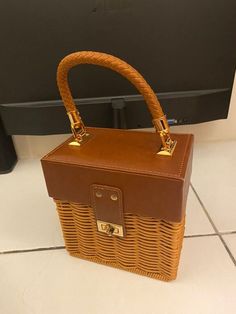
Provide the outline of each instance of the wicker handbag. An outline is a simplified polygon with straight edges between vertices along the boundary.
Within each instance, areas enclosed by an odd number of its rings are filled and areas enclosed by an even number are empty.
[[[95,262],[107,265],[154,278],[168,281],[176,278],[183,238],[185,221],[185,209],[191,173],[192,159],[193,136],[189,134],[174,134],[170,137],[168,124],[154,92],[141,75],[133,68],[125,62],[117,58],[107,54],[96,52],[84,51],[71,54],[64,58],[59,65],[57,75],[58,87],[70,120],[73,136],[44,157],[41,161],[49,195],[55,200],[65,241],[66,248],[71,255]],[[68,70],[80,64],[91,64],[103,66],[119,73],[130,81],[144,97],[153,119],[153,123],[157,133],[111,129],[93,128],[85,128],[74,103],[68,84]]]

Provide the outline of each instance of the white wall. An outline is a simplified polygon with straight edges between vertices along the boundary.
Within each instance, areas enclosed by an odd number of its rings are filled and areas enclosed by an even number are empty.
[[[229,140],[236,139],[236,80],[235,78],[230,104],[230,109],[228,119],[224,120],[220,120],[194,125],[179,126],[171,127],[171,131],[177,133],[193,133],[195,136],[195,141],[198,142],[206,141]],[[63,141],[69,137],[68,133],[67,135],[34,136],[15,136],[13,137],[17,153],[19,158],[37,158],[41,157],[58,145]]]

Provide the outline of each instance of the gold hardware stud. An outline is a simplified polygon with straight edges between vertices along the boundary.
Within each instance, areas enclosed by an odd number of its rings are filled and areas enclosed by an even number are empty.
[[[100,191],[96,191],[95,195],[96,195],[97,198],[101,198],[102,196],[102,192]]]
[[[110,200],[117,201],[118,200],[118,196],[116,194],[112,194],[110,198],[112,199]]]

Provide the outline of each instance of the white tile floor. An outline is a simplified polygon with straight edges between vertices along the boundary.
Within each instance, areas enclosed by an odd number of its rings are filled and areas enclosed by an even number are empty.
[[[47,196],[39,160],[20,160],[12,173],[0,176],[0,253],[0,314],[7,314],[67,314],[98,314],[119,313],[154,314],[158,313],[167,314],[201,314],[236,313],[236,185],[234,177],[236,170],[236,142],[195,144],[194,163],[192,181],[193,188],[190,189],[187,208],[187,224],[178,278],[175,282],[165,283],[70,257],[62,247],[63,243],[59,223],[53,203]],[[30,251],[38,248],[46,248],[39,251]]]
[[[236,217],[236,182],[235,178],[236,172],[236,141],[229,141],[227,142],[203,143],[196,146],[194,157],[194,166],[192,180],[193,185],[195,188],[208,212],[211,216],[217,228],[220,232],[226,232],[235,231]]]

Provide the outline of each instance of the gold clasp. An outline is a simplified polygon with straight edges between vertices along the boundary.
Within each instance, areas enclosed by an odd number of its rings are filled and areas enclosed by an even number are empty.
[[[85,137],[88,137],[89,135],[86,131],[85,127],[81,119],[77,110],[66,113],[68,114],[71,125],[71,129],[75,139],[75,141],[70,142],[69,145],[76,146],[80,146],[83,141],[84,141]]]
[[[110,224],[106,224],[105,227],[105,232],[109,235],[107,236],[112,236],[115,230],[115,228]]]
[[[153,122],[154,125],[161,138],[162,144],[161,150],[157,153],[159,155],[172,156],[174,150],[176,146],[177,142],[176,140],[172,140],[170,136],[169,130],[169,126],[167,121],[166,116],[162,116],[162,117],[158,119],[154,119]]]
[[[119,225],[112,223],[106,222],[99,220],[97,220],[97,225],[98,231],[105,233],[109,236],[115,235],[114,236],[124,237],[124,233],[123,228],[121,225]]]

